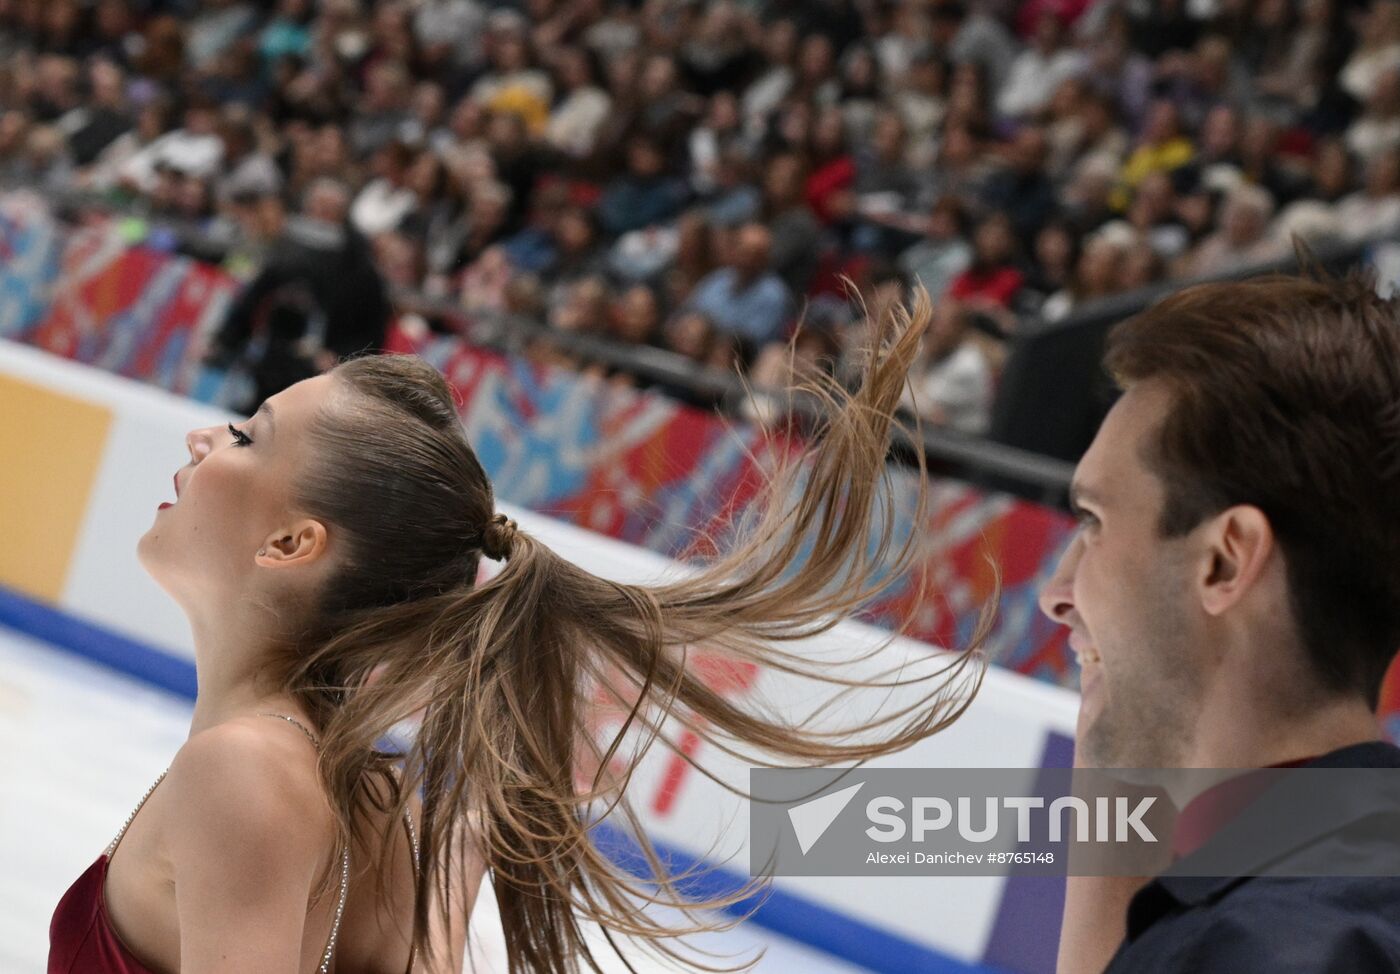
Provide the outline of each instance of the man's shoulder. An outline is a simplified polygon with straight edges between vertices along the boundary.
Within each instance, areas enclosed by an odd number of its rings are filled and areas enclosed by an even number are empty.
[[[1200,974],[1249,971],[1367,974],[1400,970],[1400,877],[1270,877],[1243,881],[1216,900],[1165,913],[1120,950],[1105,974],[1191,971]]]

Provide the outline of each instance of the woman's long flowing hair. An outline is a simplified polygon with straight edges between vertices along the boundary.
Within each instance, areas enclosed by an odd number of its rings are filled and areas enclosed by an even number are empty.
[[[964,652],[923,656],[923,674],[910,676],[907,653],[886,653],[890,640],[852,657],[886,664],[878,677],[841,675],[843,667],[784,646],[829,630],[908,573],[923,591],[925,576],[916,570],[928,493],[917,427],[913,432],[919,481],[911,534],[900,539],[887,454],[897,422],[894,413],[931,314],[929,297],[919,290],[909,311],[898,305],[872,312],[856,390],[817,374],[805,388],[826,407],[808,446],[775,463],[733,544],[693,573],[647,585],[618,583],[586,572],[495,513],[492,487],[467,440],[448,385],[434,369],[414,356],[374,355],[344,361],[332,371],[338,388],[313,426],[307,469],[295,489],[302,509],[334,526],[344,566],[288,637],[286,686],[322,731],[320,771],[340,824],[339,843],[359,842],[369,806],[388,813],[384,843],[414,792],[421,795],[420,856],[412,938],[421,955],[431,922],[466,908],[440,894],[467,859],[466,840],[491,870],[511,971],[562,972],[599,967],[584,938],[585,919],[693,964],[677,934],[729,926],[691,911],[735,902],[755,888],[701,901],[686,898],[658,859],[621,792],[639,757],[654,741],[676,749],[661,729],[665,720],[750,763],[818,765],[862,760],[899,750],[941,731],[961,715],[980,685],[997,596],[989,599]],[[700,678],[693,655],[697,648],[734,664],[783,671],[834,689],[836,698],[875,686],[918,698],[847,726],[802,725],[731,701]],[[656,875],[642,880],[598,850],[588,831],[601,813],[633,834]],[[627,713],[622,729],[600,741],[590,720],[600,694]],[[398,725],[417,716],[420,727],[403,752],[384,746]],[[692,924],[679,928],[643,908],[647,902],[679,907]],[[501,572],[477,585],[482,549],[506,556]]]

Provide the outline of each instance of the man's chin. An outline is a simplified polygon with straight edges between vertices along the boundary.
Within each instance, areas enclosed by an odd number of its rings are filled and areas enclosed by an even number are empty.
[[[1090,699],[1081,704],[1076,733],[1076,766],[1088,768],[1116,768],[1140,766],[1141,752],[1145,749],[1142,742],[1135,741],[1105,709],[1100,700]]]

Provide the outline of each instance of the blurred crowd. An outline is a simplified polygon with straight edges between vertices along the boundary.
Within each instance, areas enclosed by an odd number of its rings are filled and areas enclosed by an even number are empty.
[[[867,296],[904,297],[917,281],[939,300],[911,403],[929,419],[972,434],[985,429],[1005,339],[1026,319],[1060,319],[1094,299],[1168,280],[1225,272],[1290,255],[1292,241],[1358,240],[1400,230],[1400,0],[375,0],[0,0],[0,180],[56,191],[92,191],[199,228],[257,272],[213,353],[232,356],[255,328],[257,299],[295,282],[304,313],[283,337],[308,369],[369,340],[390,312],[385,293],[460,309],[461,320],[507,330],[521,322],[668,350],[699,365],[745,369],[757,384],[783,387],[811,369],[846,369],[862,311],[846,281]],[[337,292],[337,282],[359,282],[353,300]]]

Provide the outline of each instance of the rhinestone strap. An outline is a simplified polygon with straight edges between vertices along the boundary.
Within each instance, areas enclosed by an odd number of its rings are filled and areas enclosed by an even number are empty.
[[[264,716],[276,717],[287,721],[298,728],[305,735],[315,748],[319,749],[319,743],[315,737],[301,722],[287,715],[268,712],[262,712],[257,715]]]
[[[132,822],[150,796],[168,773],[169,767],[163,770],[143,795],[135,807],[123,823],[119,831],[103,853],[110,858],[114,853],[119,843]]]
[[[420,867],[420,853],[418,840],[410,810],[405,807],[405,819],[412,847],[414,872],[416,876]]]
[[[337,939],[348,891],[349,860],[348,847],[342,850],[339,897],[330,935],[321,963],[318,969],[318,974],[327,974]],[[269,712],[263,712],[258,715],[280,718],[299,728],[318,751],[320,746],[315,736],[299,721],[287,715]]]
[[[410,809],[405,807],[404,814],[412,848],[412,862],[415,880],[417,880],[421,866],[419,843]],[[408,966],[409,974],[413,971],[416,955],[417,944],[411,944]]]
[[[327,974],[336,942],[347,895],[349,861],[348,848],[342,852],[340,889],[338,902],[329,941],[323,955],[322,961],[318,970],[318,974]]]

